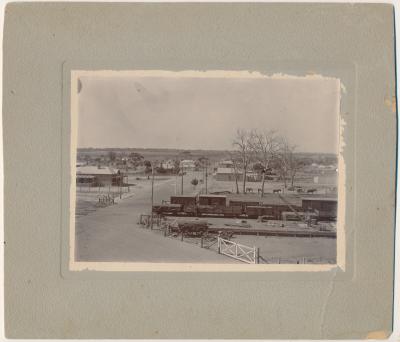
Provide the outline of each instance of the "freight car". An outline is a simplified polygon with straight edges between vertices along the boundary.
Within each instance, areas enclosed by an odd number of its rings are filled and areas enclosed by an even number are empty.
[[[154,205],[153,208],[153,213],[161,215],[179,215],[183,210],[183,206],[180,204],[163,204],[161,205]]]
[[[306,212],[311,213],[315,213],[318,220],[336,220],[337,199],[315,198],[303,198],[300,205],[285,203],[266,204],[258,201],[242,200],[231,200],[227,201],[227,197],[219,195],[201,195],[199,196],[172,196],[170,200],[170,204],[157,205],[153,206],[153,212],[162,215],[197,217],[203,216],[208,217],[250,218],[267,217],[277,220],[281,220],[287,218],[288,214],[283,217],[283,213]],[[300,215],[294,214],[298,219]]]

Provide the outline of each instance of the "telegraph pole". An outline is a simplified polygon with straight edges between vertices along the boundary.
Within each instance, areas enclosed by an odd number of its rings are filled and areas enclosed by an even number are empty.
[[[205,177],[205,193],[207,194],[208,192],[207,188],[208,172],[208,163],[206,162]]]
[[[183,179],[184,181],[183,176],[184,176],[183,167],[181,167],[181,195],[183,195]]]
[[[153,229],[153,214],[154,196],[154,165],[155,164],[151,163],[152,171],[151,192],[151,229]]]

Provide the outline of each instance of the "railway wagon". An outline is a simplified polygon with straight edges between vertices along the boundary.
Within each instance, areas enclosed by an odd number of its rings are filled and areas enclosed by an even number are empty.
[[[181,195],[170,196],[170,203],[173,204],[178,204],[182,206],[182,208],[180,214],[188,216],[197,216],[197,197],[195,196]]]
[[[317,213],[319,220],[323,220],[332,221],[336,220],[337,216],[337,198],[324,198],[318,197],[316,198],[302,198],[302,205],[303,211],[313,211]]]
[[[197,208],[197,212],[198,216],[211,216],[232,217],[239,217],[243,215],[243,213],[241,207],[233,207],[210,205],[198,205]]]
[[[181,204],[166,204],[162,205],[154,205],[153,208],[153,212],[157,214],[168,215],[177,215],[182,212],[183,208]]]
[[[220,195],[199,195],[198,198],[198,203],[200,207],[200,205],[211,206],[226,206],[227,201],[226,196]]]
[[[177,196],[171,196],[170,199],[170,203],[173,204],[181,204],[185,206],[190,205],[195,206],[196,204],[196,196],[185,196],[183,195],[179,196],[175,195]]]
[[[302,211],[302,207],[292,205],[290,208],[288,205],[271,205],[267,206],[264,206],[270,209],[267,209],[268,213],[269,214],[264,214],[266,215],[273,216],[275,220],[282,220],[282,213],[285,212],[292,212],[292,208],[296,210],[297,211]]]
[[[274,215],[273,209],[272,207],[260,206],[247,206],[246,209],[246,213],[248,218],[257,218],[261,216],[268,216],[273,217]]]
[[[260,206],[260,202],[253,201],[235,200],[230,200],[229,203],[229,207],[240,207],[242,211],[243,214],[246,214],[246,209],[250,206]]]
[[[336,221],[337,217],[337,212],[335,211],[327,211],[317,210],[316,208],[315,212],[317,215],[319,220],[324,221]]]
[[[302,206],[304,211],[310,211],[315,210],[331,212],[336,212],[337,210],[337,199],[333,198],[324,198],[318,197],[320,198],[302,198]]]

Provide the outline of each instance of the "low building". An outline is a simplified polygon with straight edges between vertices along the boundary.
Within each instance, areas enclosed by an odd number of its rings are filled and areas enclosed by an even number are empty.
[[[243,174],[241,170],[238,170],[236,174],[235,175],[235,170],[236,169],[232,168],[218,167],[215,173],[215,179],[218,181],[235,181],[237,176],[237,178],[238,182],[243,180]],[[249,182],[257,182],[261,181],[262,177],[260,173],[259,173],[248,171],[246,174],[246,180]]]
[[[89,166],[82,166],[76,168],[76,182],[77,186],[120,186],[124,185],[124,179],[128,176],[126,176],[118,170],[109,167]]]
[[[235,172],[233,168],[219,167],[218,167],[216,172],[215,175],[215,179],[218,181],[235,181],[237,176],[238,181],[242,180],[242,174],[239,170],[235,176]]]
[[[261,173],[253,172],[248,172],[246,175],[246,180],[249,182],[258,182],[262,181],[262,175]]]
[[[184,171],[193,171],[197,168],[196,167],[195,161],[191,160],[182,160],[180,163],[180,168]]]
[[[225,160],[218,163],[220,164],[218,166],[221,168],[233,168],[234,166],[234,165],[233,161],[229,160]]]
[[[161,167],[167,170],[173,170],[175,167],[175,161],[171,160],[166,160],[161,163]]]

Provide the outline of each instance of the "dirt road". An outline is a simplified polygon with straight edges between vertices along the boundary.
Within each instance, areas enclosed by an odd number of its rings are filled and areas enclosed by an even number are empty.
[[[237,261],[208,250],[202,249],[196,246],[164,237],[149,230],[137,227],[138,216],[142,213],[148,213],[150,209],[150,194],[151,184],[149,182],[133,190],[133,195],[118,204],[103,208],[76,219],[76,261],[85,261],[156,262],[221,263],[233,263]],[[174,194],[175,188],[175,177],[155,181],[155,199],[158,203]],[[185,186],[188,192],[191,178],[186,176],[187,180]]]

